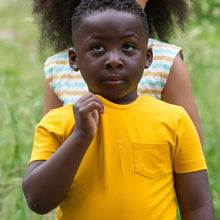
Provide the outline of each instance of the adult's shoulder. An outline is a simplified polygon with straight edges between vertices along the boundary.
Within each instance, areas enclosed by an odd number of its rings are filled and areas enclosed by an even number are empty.
[[[58,76],[62,76],[61,78],[66,77],[64,76],[74,74],[74,71],[70,68],[69,64],[68,49],[66,49],[51,56],[47,58],[44,64],[44,71],[46,78],[48,81],[51,87],[53,88],[55,82],[53,81],[58,78],[56,77]]]
[[[49,63],[56,61],[64,61],[68,60],[68,50],[70,49],[66,49],[64,50],[59,52],[53,55],[48,57],[45,62],[45,65],[49,65]]]
[[[183,59],[183,49],[179,46],[165,42],[160,41],[155,39],[149,38],[148,46],[152,48],[153,50],[154,55],[158,56],[157,55],[159,54],[167,56],[171,58],[175,58],[177,54],[178,55]]]

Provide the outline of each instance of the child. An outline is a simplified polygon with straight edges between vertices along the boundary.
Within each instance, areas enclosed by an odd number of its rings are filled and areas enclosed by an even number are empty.
[[[176,219],[175,189],[179,203],[182,219],[205,219],[210,220],[214,219],[214,211],[208,183],[205,160],[201,148],[198,136],[194,127],[188,116],[182,108],[159,101],[149,96],[137,96],[137,85],[142,76],[144,69],[149,67],[152,61],[152,50],[146,47],[148,39],[148,29],[145,14],[138,4],[133,0],[102,0],[83,0],[72,17],[72,24],[74,48],[69,50],[70,65],[76,72],[79,68],[90,91],[79,99],[74,105],[70,105],[52,111],[43,118],[36,130],[33,150],[30,162],[23,183],[23,189],[28,203],[31,209],[40,214],[46,213],[58,206],[57,213],[57,219],[108,220]]]

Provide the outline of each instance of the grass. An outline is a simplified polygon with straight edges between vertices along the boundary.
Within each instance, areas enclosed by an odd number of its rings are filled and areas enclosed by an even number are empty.
[[[40,216],[31,212],[27,206],[21,188],[21,181],[31,153],[33,137],[35,128],[40,119],[43,105],[43,89],[44,85],[43,64],[47,54],[43,55],[38,52],[38,40],[39,34],[36,26],[33,22],[31,11],[31,4],[29,0],[8,0],[0,3],[0,95],[0,113],[1,117],[0,132],[0,219],[9,220],[22,220],[31,219],[35,220],[54,219],[52,214],[44,216]],[[184,48],[185,58],[185,62],[190,75],[193,91],[199,112],[203,130],[204,138],[204,151],[207,162],[210,181],[210,185],[216,212],[216,220],[220,219],[220,169],[219,165],[220,155],[220,137],[219,133],[220,123],[220,119],[219,115],[220,105],[219,87],[220,83],[220,65],[219,61],[220,53],[220,45],[216,44],[220,41],[219,19],[215,19],[215,17],[210,15],[208,19],[198,20],[192,20],[188,28],[187,35],[181,38],[175,39],[171,42],[178,44]]]
[[[36,126],[40,118],[42,107],[44,78],[43,73],[43,60],[38,56],[37,47],[38,32],[36,26],[31,21],[32,17],[30,7],[31,9],[30,1],[26,0],[10,0],[4,3],[0,3],[0,49],[0,95],[0,113],[1,117],[0,132],[0,197],[0,219],[10,220],[15,219],[20,220],[31,219],[49,219],[49,217],[43,218],[32,213],[27,207],[21,188],[21,182],[31,151],[34,132]]]

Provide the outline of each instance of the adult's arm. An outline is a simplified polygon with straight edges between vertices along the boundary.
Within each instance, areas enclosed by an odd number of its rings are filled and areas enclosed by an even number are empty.
[[[52,109],[58,108],[63,106],[63,103],[54,92],[50,86],[47,79],[45,80],[44,93],[44,105],[42,115],[42,117]]]
[[[165,86],[163,91],[162,92],[162,100],[166,102],[184,107],[184,108],[190,117],[193,122],[199,136],[202,147],[203,145],[203,136],[200,121],[198,112],[195,101],[193,97],[190,80],[188,72],[185,65],[183,61],[180,57],[181,56],[177,55],[172,66]]]
[[[215,216],[213,204],[209,187],[208,176],[206,170],[201,170],[203,171],[199,171],[190,173],[180,174],[176,173],[174,174],[175,182],[175,188],[176,192],[182,220],[214,220]]]

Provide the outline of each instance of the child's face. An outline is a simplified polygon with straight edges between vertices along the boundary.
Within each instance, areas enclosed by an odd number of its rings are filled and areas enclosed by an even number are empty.
[[[147,49],[147,41],[146,32],[139,17],[130,13],[111,10],[107,10],[103,12],[98,12],[88,16],[83,20],[79,30],[74,39],[75,50],[69,50],[70,64],[75,71],[79,69],[88,86],[89,90],[96,94],[98,94],[113,102],[123,104],[131,102],[137,98],[137,85],[141,78],[145,67],[148,68],[152,61],[152,51]]]

